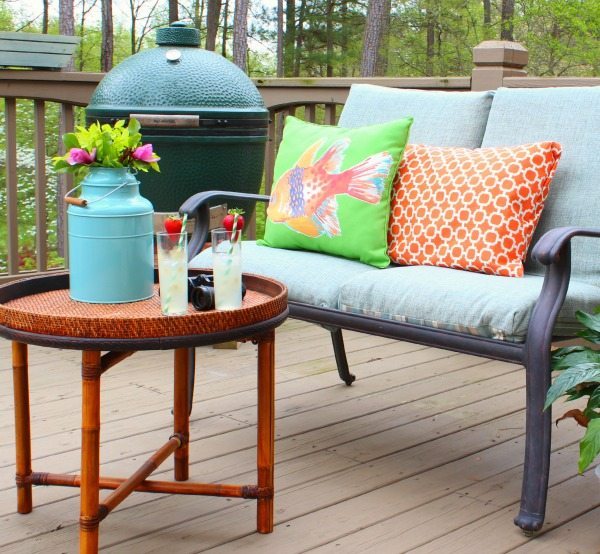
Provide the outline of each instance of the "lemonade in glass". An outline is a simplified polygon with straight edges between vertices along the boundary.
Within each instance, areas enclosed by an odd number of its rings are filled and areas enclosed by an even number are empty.
[[[220,310],[233,310],[242,307],[242,281],[241,258],[241,243],[239,239],[240,231],[235,232],[235,238],[232,232],[221,229],[212,230],[212,253],[215,297],[215,309]]]
[[[175,233],[161,232],[156,234],[157,240],[157,248],[161,306],[162,314],[167,315],[181,315],[187,313],[188,303],[188,290],[187,279],[188,271],[187,248],[187,233]]]

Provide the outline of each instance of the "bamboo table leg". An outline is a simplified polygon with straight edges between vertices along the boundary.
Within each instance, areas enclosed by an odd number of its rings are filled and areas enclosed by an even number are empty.
[[[82,426],[80,522],[80,554],[96,554],[98,550],[99,528],[99,469],[100,461],[99,456],[100,434],[100,376],[102,372],[101,352],[95,351],[84,351],[82,355]]]
[[[274,331],[270,331],[261,337],[258,342],[258,413],[257,432],[258,436],[257,447],[258,490],[265,492],[259,495],[257,502],[257,531],[261,533],[271,533],[273,529],[274,464],[274,403],[275,399],[274,350]]]
[[[189,477],[189,449],[188,445],[189,439],[189,382],[188,378],[189,356],[189,348],[179,348],[174,351],[174,404],[173,408],[174,420],[174,433],[183,437],[183,444],[174,452],[174,475],[176,481],[186,481]]]
[[[32,484],[28,480],[32,472],[31,459],[30,417],[28,371],[28,351],[26,343],[12,342],[12,357],[14,392],[15,432],[16,444],[16,474],[17,496],[17,508],[19,513],[25,514],[32,512]]]

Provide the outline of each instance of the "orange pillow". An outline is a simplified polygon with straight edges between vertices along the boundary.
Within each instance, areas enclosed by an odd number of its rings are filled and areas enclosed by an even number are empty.
[[[392,261],[405,265],[433,265],[507,276],[520,277],[524,274],[523,261],[542,210],[561,152],[561,146],[553,141],[518,146],[475,149],[410,145],[406,147],[404,158],[394,182],[388,237],[389,255]]]

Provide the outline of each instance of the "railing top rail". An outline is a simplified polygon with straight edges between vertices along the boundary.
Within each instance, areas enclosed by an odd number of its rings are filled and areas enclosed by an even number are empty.
[[[600,77],[505,77],[503,81],[503,86],[510,88],[531,88],[554,87],[594,86],[600,86]]]
[[[305,88],[347,88],[356,83],[377,85],[400,88],[445,89],[470,89],[470,77],[404,77],[400,78],[388,77],[363,78],[355,77],[303,78],[264,78],[254,78],[255,83],[258,87]]]
[[[93,91],[104,75],[103,73],[68,72],[59,72],[20,70],[0,69],[0,97],[44,100],[83,106],[87,104]]]
[[[45,81],[97,83],[104,77],[104,73],[82,72],[73,72],[69,71],[59,72],[55,72],[32,70],[6,69],[0,69],[0,81],[18,80],[33,81]]]

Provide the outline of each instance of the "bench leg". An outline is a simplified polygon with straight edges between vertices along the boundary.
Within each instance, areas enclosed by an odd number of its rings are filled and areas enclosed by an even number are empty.
[[[551,444],[552,417],[550,409],[543,411],[546,394],[551,382],[550,363],[550,348],[539,348],[540,355],[528,363],[526,369],[526,436],[524,470],[520,509],[519,513],[515,519],[515,524],[528,533],[535,532],[541,528],[544,520],[549,476]]]
[[[355,381],[356,377],[350,372],[345,350],[342,332],[342,328],[322,324],[321,326],[331,333],[332,342],[338,373],[341,379],[349,386]]]
[[[355,381],[356,377],[349,370],[341,328],[333,327],[327,327],[331,334],[332,341],[338,372],[341,379],[349,386]]]

